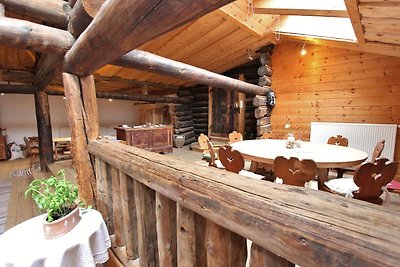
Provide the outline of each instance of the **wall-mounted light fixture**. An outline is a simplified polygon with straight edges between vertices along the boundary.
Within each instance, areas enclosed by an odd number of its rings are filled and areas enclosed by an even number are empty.
[[[6,94],[2,93],[1,92],[1,96],[4,96]]]
[[[307,51],[305,48],[306,42],[305,40],[304,43],[300,52],[300,53],[302,56],[306,55]]]
[[[109,101],[110,102],[114,101],[110,98]]]

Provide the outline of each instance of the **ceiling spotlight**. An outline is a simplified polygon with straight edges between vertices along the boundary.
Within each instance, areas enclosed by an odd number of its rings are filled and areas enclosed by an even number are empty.
[[[306,55],[307,52],[305,48],[306,41],[305,41],[302,48],[300,53],[302,56]]]
[[[251,49],[249,48],[247,48],[247,51],[248,57],[247,57],[251,62],[253,59],[250,53]]]

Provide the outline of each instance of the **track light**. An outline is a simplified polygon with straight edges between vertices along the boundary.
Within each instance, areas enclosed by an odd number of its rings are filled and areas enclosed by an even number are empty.
[[[306,41],[304,41],[304,43],[300,53],[302,56],[306,55],[307,51],[305,48]]]

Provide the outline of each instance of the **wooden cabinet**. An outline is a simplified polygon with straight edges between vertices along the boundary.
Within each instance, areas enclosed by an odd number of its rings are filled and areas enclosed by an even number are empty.
[[[7,149],[6,136],[2,135],[0,135],[0,160],[4,160],[7,159]]]
[[[173,151],[172,140],[173,127],[170,125],[165,126],[156,126],[126,127],[128,128],[120,127],[116,127],[116,134],[118,140],[125,140],[127,144],[133,146],[144,149],[149,151],[158,152],[169,153]]]

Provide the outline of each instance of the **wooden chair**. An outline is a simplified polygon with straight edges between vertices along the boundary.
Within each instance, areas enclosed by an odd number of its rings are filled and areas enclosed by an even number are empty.
[[[305,183],[310,181],[314,179],[316,175],[317,171],[316,163],[312,160],[306,159],[300,161],[298,158],[292,157],[288,159],[282,156],[277,156],[274,161],[274,169],[275,175],[283,180],[283,184],[293,185],[298,186],[305,186]]]
[[[389,160],[386,158],[379,158],[374,162],[365,162],[356,168],[353,178],[345,178],[335,179],[325,182],[322,188],[323,190],[345,196],[349,196],[358,199],[378,204],[382,204],[382,199],[379,199],[383,192],[382,189],[392,181],[397,171],[397,163]]]
[[[337,136],[332,136],[329,138],[327,143],[333,145],[338,145],[347,147],[348,145],[348,140],[347,138],[342,136],[343,135],[335,135]]]
[[[234,131],[230,133],[229,136],[229,143],[233,143],[241,141],[243,141],[243,137],[241,133]]]
[[[332,136],[328,139],[327,143],[333,145],[343,146],[347,147],[348,145],[348,140],[347,138],[342,136],[343,135],[335,135],[337,136]],[[336,168],[335,169],[337,173],[337,178],[342,178],[344,173],[346,172],[346,169]]]
[[[209,166],[216,167],[222,169],[224,168],[224,166],[221,162],[221,161],[217,159],[217,153],[216,155],[215,150],[210,140],[207,137],[207,144],[208,150],[210,157]]]
[[[227,145],[220,147],[218,152],[219,158],[220,161],[225,168],[225,170],[232,172],[237,173],[240,175],[250,178],[260,180],[264,178],[264,176],[256,174],[252,172],[243,169],[245,165],[244,157],[243,156],[239,151],[235,150],[233,150],[231,146]]]
[[[371,157],[371,162],[375,162],[381,155],[383,151],[385,145],[385,141],[384,139],[380,139],[382,140],[378,141],[373,151],[372,158]]]
[[[26,145],[26,149],[27,149],[30,156],[30,166],[32,169],[33,164],[39,157],[39,142],[38,137],[24,137],[24,141]]]

